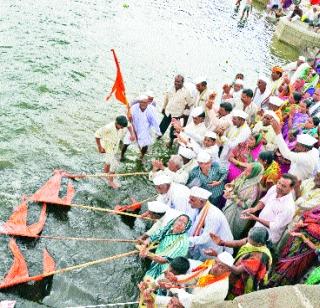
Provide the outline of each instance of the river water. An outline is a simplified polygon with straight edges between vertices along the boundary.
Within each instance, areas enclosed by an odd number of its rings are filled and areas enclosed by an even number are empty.
[[[91,173],[100,172],[103,159],[96,151],[93,133],[96,129],[113,119],[122,109],[114,100],[107,104],[103,99],[111,87],[115,76],[115,69],[110,49],[114,47],[120,60],[129,98],[146,89],[152,89],[156,94],[157,101],[161,103],[163,92],[171,85],[175,74],[181,72],[188,80],[201,75],[208,75],[209,85],[218,89],[222,83],[231,81],[237,72],[245,71],[247,84],[253,86],[259,72],[267,72],[273,64],[283,63],[296,57],[296,52],[271,40],[274,26],[266,22],[261,10],[255,8],[245,27],[238,27],[239,16],[233,13],[233,1],[201,0],[192,1],[154,0],[126,1],[78,0],[38,1],[1,0],[0,5],[0,170],[0,222],[7,219],[23,194],[30,195],[50,177],[54,169]],[[51,282],[18,286],[0,294],[0,299],[17,299],[21,307],[36,307],[36,303],[54,307],[121,302],[137,299],[137,283],[141,278],[145,269],[138,258],[131,257],[126,259],[73,272],[55,276]],[[66,210],[51,205],[43,234],[91,237],[135,238],[144,231],[145,225],[142,221],[123,220],[119,217],[75,209]],[[28,264],[31,276],[42,271],[41,251],[46,246],[60,268],[133,250],[130,244],[102,244],[83,242],[64,242],[44,240],[31,241],[17,240]],[[127,204],[131,195],[140,200],[153,196],[154,190],[143,177],[121,179],[122,188],[114,193],[100,180],[85,180],[74,182],[77,192],[74,202],[112,208],[115,204]],[[12,261],[8,246],[8,238],[0,237],[0,278],[10,268]],[[135,161],[136,151],[132,149],[128,154],[128,162],[121,170],[126,172],[141,170],[139,163]],[[157,144],[148,156],[165,157],[169,155],[163,148],[163,144]],[[29,204],[29,223],[37,219],[40,209],[39,205]]]

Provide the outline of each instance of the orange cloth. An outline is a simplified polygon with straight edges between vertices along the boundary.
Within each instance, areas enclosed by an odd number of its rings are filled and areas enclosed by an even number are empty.
[[[201,230],[204,226],[205,220],[211,203],[207,202],[201,211],[202,212],[198,215],[201,215],[197,226],[193,234],[193,236],[199,236],[201,232]]]
[[[106,98],[108,101],[114,92],[115,94],[116,99],[120,101],[123,104],[129,109],[129,105],[125,94],[125,88],[122,76],[120,69],[120,66],[116,55],[114,49],[111,49],[111,50],[113,54],[117,70],[116,79],[112,88],[111,92]]]
[[[276,66],[272,68],[272,72],[279,73],[283,73],[284,70],[280,67],[278,66]]]

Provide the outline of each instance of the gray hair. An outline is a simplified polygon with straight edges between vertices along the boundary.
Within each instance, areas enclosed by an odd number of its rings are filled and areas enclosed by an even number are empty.
[[[183,160],[181,156],[179,155],[171,155],[170,159],[173,163],[179,167],[179,170],[183,165]]]

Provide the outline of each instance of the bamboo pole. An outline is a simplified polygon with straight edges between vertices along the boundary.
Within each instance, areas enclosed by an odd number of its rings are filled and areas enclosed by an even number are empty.
[[[46,273],[44,273],[40,276],[46,277],[58,274],[69,272],[74,270],[81,269],[94,265],[107,262],[118,259],[124,257],[132,256],[139,253],[139,251],[138,250],[134,250],[129,252],[116,255],[109,257],[104,258],[88,262],[72,266],[56,270]]]
[[[69,177],[74,178],[92,178],[109,177],[118,177],[133,176],[149,175],[149,172],[133,172],[131,173],[121,173],[115,174],[103,173],[91,174],[87,174],[71,175],[73,174],[68,175]]]
[[[130,213],[113,210],[99,207],[94,207],[86,205],[80,204],[69,204],[68,206],[76,208],[78,208],[95,211],[106,212],[114,214],[117,214],[130,217],[139,218],[152,221],[154,221],[156,220],[148,217],[144,217],[141,215]]]

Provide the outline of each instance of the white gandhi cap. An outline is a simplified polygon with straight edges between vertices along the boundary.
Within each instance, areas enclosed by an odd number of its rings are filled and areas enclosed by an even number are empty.
[[[159,185],[166,184],[170,184],[172,181],[173,180],[169,177],[165,175],[160,175],[156,176],[153,180],[154,185],[158,186]]]
[[[182,156],[188,159],[192,159],[196,157],[196,153],[190,149],[184,146],[180,146],[178,151],[178,155]]]
[[[193,108],[193,110],[192,110],[190,115],[193,117],[197,117],[204,113],[204,109],[200,106],[198,107]]]
[[[216,257],[220,260],[220,261],[229,266],[232,266],[234,262],[234,259],[231,254],[225,251],[221,253]]]
[[[248,118],[248,114],[245,112],[241,110],[235,110],[232,112],[232,116],[235,117],[239,117],[245,120]]]
[[[274,111],[270,110],[265,110],[264,113],[264,115],[268,115],[272,117],[279,123],[280,123],[280,119],[279,118]]]
[[[137,98],[137,101],[141,101],[148,100],[148,96],[145,94],[141,94],[143,95],[139,95]]]
[[[150,211],[156,213],[165,213],[169,208],[170,207],[166,204],[162,202],[158,201],[152,201],[147,203],[148,209]]]
[[[234,83],[234,84],[243,86],[244,85],[244,81],[241,79],[236,79]]]
[[[206,200],[210,197],[212,193],[209,191],[199,187],[195,186],[190,189],[190,196],[196,197],[197,198]]]
[[[274,96],[270,96],[269,99],[269,103],[276,106],[280,107],[283,103],[283,101],[278,97]]]
[[[199,152],[197,156],[197,162],[200,163],[207,163],[211,161],[211,157],[210,154],[205,151],[203,151],[203,150]]]
[[[308,134],[301,134],[297,136],[297,142],[304,145],[311,147],[317,142],[317,139],[316,139]]]
[[[205,134],[205,137],[208,137],[213,139],[217,139],[217,134],[211,131],[207,131]]]

